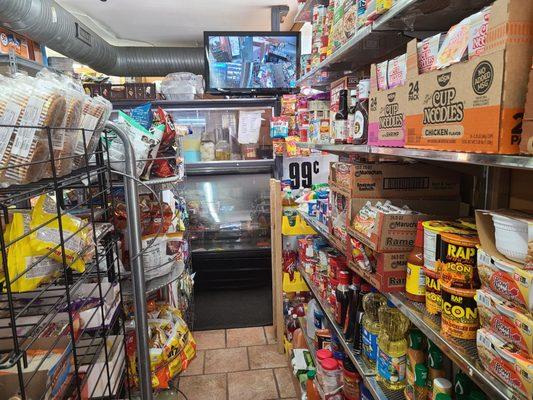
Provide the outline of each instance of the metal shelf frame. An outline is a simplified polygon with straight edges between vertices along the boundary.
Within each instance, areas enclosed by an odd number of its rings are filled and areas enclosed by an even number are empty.
[[[317,87],[326,87],[333,81],[359,68],[405,52],[405,44],[414,37],[426,37],[438,32],[447,31],[449,27],[491,3],[491,0],[452,0],[445,2],[440,2],[433,0],[398,0],[391,9],[370,25],[359,29],[354,36],[332,54],[299,79],[296,83],[298,87],[308,86]]]
[[[477,354],[475,341],[471,340],[460,340],[443,336],[440,332],[440,317],[433,316],[426,312],[425,307],[420,303],[416,303],[409,300],[402,294],[398,293],[383,293],[401,312],[446,354],[448,358],[460,368],[492,399],[511,400],[515,398],[511,390],[487,373],[482,366]],[[330,241],[330,237],[329,233],[325,235],[322,225],[313,218],[303,212],[298,211],[302,218],[322,236],[334,247],[334,242]],[[306,274],[302,273],[304,278],[312,290],[314,290]],[[337,248],[342,254],[346,250]],[[356,273],[359,271],[351,269]]]
[[[405,148],[383,147],[364,145],[334,144],[325,144],[297,143],[299,147],[322,151],[340,155],[361,154],[407,158],[428,161],[435,161],[495,167],[515,169],[533,170],[533,156],[491,154],[469,153]]]

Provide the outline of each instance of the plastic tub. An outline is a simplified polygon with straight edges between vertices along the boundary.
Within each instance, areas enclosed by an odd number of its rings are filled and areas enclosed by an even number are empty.
[[[496,247],[500,253],[512,260],[520,263],[524,263],[528,252],[528,228],[527,224],[521,221],[504,216],[495,214],[492,214],[493,224],[494,222]]]

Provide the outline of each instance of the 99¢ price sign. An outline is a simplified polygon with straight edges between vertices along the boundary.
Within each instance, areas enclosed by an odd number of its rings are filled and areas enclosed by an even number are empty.
[[[283,180],[290,180],[292,189],[310,188],[313,184],[328,183],[329,167],[330,162],[338,161],[338,157],[334,155],[325,155],[317,154],[306,157],[296,157],[292,158],[284,157],[283,162]]]

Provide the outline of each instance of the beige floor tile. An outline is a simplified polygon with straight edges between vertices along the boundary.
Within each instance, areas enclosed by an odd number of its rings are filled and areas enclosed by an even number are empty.
[[[227,347],[239,347],[257,345],[261,345],[266,344],[266,340],[263,328],[261,327],[254,327],[250,328],[227,329]]]
[[[247,352],[246,347],[242,347],[238,348],[231,348],[210,350],[206,351],[205,362],[205,374],[241,371],[249,369]]]
[[[277,349],[277,345],[265,345],[261,346],[252,346],[248,348],[248,351],[251,369],[273,368],[280,367],[286,367],[288,364],[288,360],[285,354],[278,353]]]
[[[262,400],[277,399],[278,395],[274,375],[271,369],[266,370],[250,371],[228,373],[228,384],[229,400]]]
[[[181,372],[181,376],[185,376],[202,375],[204,372],[204,365],[205,351],[197,351],[196,357],[192,360],[187,369],[182,373]]]
[[[225,330],[213,330],[209,331],[199,331],[192,333],[196,341],[198,350],[207,350],[211,349],[224,348],[226,345]]]
[[[215,374],[213,375],[205,375],[181,377],[179,380],[179,389],[187,396],[188,400],[227,400],[226,379],[226,374]]]
[[[276,337],[275,328],[274,326],[265,326],[264,328],[267,341],[268,344],[273,344],[277,343]]]
[[[297,394],[295,389],[293,376],[289,368],[279,368],[274,370],[279,392],[281,398],[287,398],[296,396]]]

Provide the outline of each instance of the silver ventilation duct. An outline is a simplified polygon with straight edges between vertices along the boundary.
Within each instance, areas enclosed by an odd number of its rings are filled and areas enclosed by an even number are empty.
[[[173,72],[190,72],[201,75],[204,71],[204,57],[203,48],[153,47],[123,47],[111,45],[87,27],[79,20],[53,0],[0,0],[0,22],[13,31],[26,36],[80,63],[85,64],[97,71],[114,76],[163,76]]]

